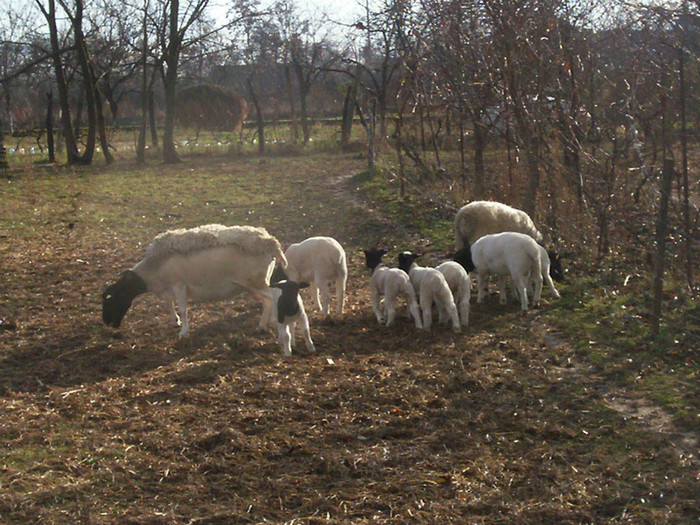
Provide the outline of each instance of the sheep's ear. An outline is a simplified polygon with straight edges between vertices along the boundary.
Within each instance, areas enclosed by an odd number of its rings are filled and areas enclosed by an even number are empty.
[[[283,283],[286,283],[286,281],[278,281],[280,282],[272,283],[271,282],[270,287],[280,289],[284,288],[283,287]]]
[[[299,282],[298,285],[300,289],[307,288],[310,286],[308,282]]]
[[[418,258],[423,256],[424,254],[424,252],[416,252],[415,254],[415,258]]]

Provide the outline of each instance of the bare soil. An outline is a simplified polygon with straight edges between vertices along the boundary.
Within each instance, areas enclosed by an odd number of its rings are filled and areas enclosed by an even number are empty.
[[[12,215],[0,229],[0,320],[0,448],[0,523],[85,524],[362,523],[695,523],[699,520],[697,435],[652,412],[643,414],[542,320],[549,296],[541,309],[521,314],[515,304],[500,306],[495,296],[484,305],[472,305],[471,327],[459,335],[437,325],[430,333],[415,330],[408,317],[389,328],[378,326],[372,313],[361,248],[380,243],[393,248],[389,262],[419,233],[393,223],[356,197],[342,177],[362,170],[362,160],[348,155],[217,163],[203,157],[176,167],[158,167],[156,191],[132,172],[28,174],[2,186],[0,201]],[[333,235],[347,248],[350,270],[345,314],[323,317],[305,300],[318,353],[283,359],[273,333],[257,330],[261,306],[251,297],[191,307],[191,334],[180,340],[164,305],[149,295],[137,299],[118,332],[101,325],[100,306],[102,288],[137,260],[154,234],[167,228],[222,221],[265,225],[285,246],[314,234]],[[133,193],[101,193],[112,177],[123,177]],[[64,194],[48,193],[43,184],[51,177],[66,177]],[[199,176],[188,195],[170,187],[179,179]],[[239,203],[232,195],[250,191],[249,203]],[[268,191],[276,195],[264,202],[255,196]]]

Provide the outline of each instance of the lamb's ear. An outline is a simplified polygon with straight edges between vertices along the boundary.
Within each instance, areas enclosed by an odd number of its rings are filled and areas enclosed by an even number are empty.
[[[310,286],[308,282],[299,282],[298,285],[300,289],[307,288]]]
[[[278,281],[280,282],[272,283],[271,282],[270,287],[274,288],[281,289],[283,288],[283,284],[287,282],[288,281]]]
[[[419,258],[423,256],[424,254],[424,252],[416,252],[415,254],[415,258]]]

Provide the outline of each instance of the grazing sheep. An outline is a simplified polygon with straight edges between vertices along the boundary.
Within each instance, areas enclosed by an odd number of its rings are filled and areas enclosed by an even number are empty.
[[[299,322],[307,350],[311,353],[315,353],[315,347],[310,335],[308,318],[305,312],[302,300],[298,293],[300,289],[310,286],[305,282],[297,282],[289,280],[284,280],[271,285],[273,292],[273,309],[276,313],[278,336],[278,341],[284,356],[289,357],[296,346],[295,332],[297,323]]]
[[[458,308],[460,322],[463,327],[468,326],[471,291],[471,281],[469,275],[462,265],[454,261],[446,261],[434,268],[443,274],[453,295],[454,301]],[[444,312],[438,303],[439,319],[441,323],[446,317]]]
[[[530,236],[515,232],[503,232],[482,237],[469,247],[458,250],[455,256],[455,261],[461,264],[467,272],[477,271],[478,291],[477,303],[482,303],[487,274],[494,273],[501,277],[510,275],[517,290],[521,301],[521,308],[524,312],[528,307],[527,286],[531,277],[535,282],[535,289],[533,297],[533,305],[539,302],[542,289],[542,270],[540,256],[540,247]],[[506,304],[506,279],[500,278],[500,304]]]
[[[366,258],[366,265],[372,272],[370,283],[372,307],[377,319],[380,324],[386,323],[387,327],[394,322],[396,315],[396,300],[398,296],[403,295],[408,303],[408,307],[417,328],[421,329],[423,325],[421,321],[420,312],[414,289],[406,272],[397,268],[386,268],[380,260],[387,251],[382,249],[363,250]],[[381,296],[384,296],[383,308],[381,302]],[[385,318],[382,310],[387,310]]]
[[[260,324],[261,328],[267,327],[271,313],[273,293],[268,284],[276,260],[286,267],[286,259],[277,240],[264,229],[247,226],[236,226],[228,227],[216,224],[211,224],[189,229],[182,229],[164,232],[155,237],[146,250],[144,258],[130,270],[125,271],[117,282],[107,287],[103,294],[103,323],[115,328],[119,327],[134,298],[149,291],[164,300],[173,302],[175,318],[181,325],[180,338],[189,331],[187,315],[187,299],[203,302],[227,299],[248,290],[263,302],[263,312]]]
[[[492,201],[473,201],[460,209],[456,215],[454,226],[456,246],[457,251],[472,244],[485,235],[510,231],[522,233],[528,235],[537,241],[542,241],[542,235],[537,229],[531,218],[525,212],[504,204]]]
[[[329,314],[330,297],[329,282],[334,281],[337,299],[336,312],[339,316],[343,313],[347,276],[346,253],[338,241],[330,237],[317,236],[309,238],[301,242],[290,245],[284,253],[288,262],[285,276],[277,268],[273,279],[289,277],[290,280],[299,281],[309,281],[311,290],[311,294],[317,309],[325,315]]]
[[[406,251],[398,256],[399,268],[407,273],[414,288],[419,297],[420,306],[423,317],[423,328],[429,331],[432,323],[432,305],[434,301],[438,305],[439,310],[446,312],[452,323],[453,332],[460,332],[461,328],[457,311],[452,293],[443,274],[434,268],[420,267],[414,260],[421,255]]]

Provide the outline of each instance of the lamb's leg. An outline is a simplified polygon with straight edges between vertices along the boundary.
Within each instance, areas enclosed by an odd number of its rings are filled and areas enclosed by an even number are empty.
[[[480,273],[477,276],[477,292],[478,290],[477,299],[477,303],[483,303],[483,298],[487,283],[487,276]]]
[[[395,321],[396,313],[396,298],[390,295],[386,295],[384,299],[384,303],[386,311],[386,326],[390,326]]]
[[[302,336],[304,339],[307,350],[311,353],[315,353],[316,351],[315,346],[311,338],[309,325],[308,318],[305,312],[303,310],[301,313],[299,322],[300,322]]]
[[[411,297],[408,302],[409,310],[414,320],[416,328],[421,329],[423,328],[423,322],[422,324],[420,309],[417,301],[415,297]]]
[[[331,299],[330,295],[329,282],[323,280],[316,283],[316,287],[317,287],[320,293],[320,311],[325,315],[329,314],[330,299]]]
[[[499,304],[503,305],[507,304],[507,278],[504,276],[499,276],[498,280],[499,282]],[[517,283],[516,286],[517,289]]]
[[[262,312],[259,327],[262,330],[266,330],[270,324],[275,324],[272,322],[273,298],[273,292],[271,287],[266,289],[258,290],[254,294],[258,296],[262,303]]]
[[[177,305],[179,318],[181,323],[181,328],[179,334],[180,338],[184,337],[189,331],[187,312],[187,294],[186,287],[179,285],[174,288],[174,294]]]
[[[172,320],[177,327],[181,326],[181,322],[177,311],[177,306],[175,300],[170,303],[169,313]]]
[[[513,279],[520,296],[521,302],[521,311],[527,311],[528,307],[527,283],[524,277],[521,276]],[[540,278],[541,281],[541,275]]]
[[[322,311],[323,308],[322,303],[319,299],[319,286],[314,279],[310,284],[310,292],[315,306],[318,311]]]
[[[291,338],[289,327],[286,323],[278,323],[278,342],[284,356],[287,357],[291,356],[292,353],[290,344]]]
[[[543,277],[545,282],[550,290],[553,296],[558,299],[561,297],[560,294],[555,287],[551,277],[548,273],[545,273]]]
[[[533,297],[533,305],[539,305],[542,289],[543,284],[543,280],[541,272],[536,272],[536,274],[534,277],[535,285],[535,289]]]
[[[449,294],[446,299],[447,299],[447,304],[442,306],[446,309],[452,323],[452,330],[456,333],[461,333],[461,327],[458,314],[457,309],[451,294]]]
[[[429,331],[431,327],[432,321],[432,297],[427,294],[422,293],[420,299],[420,307],[422,312],[423,318],[423,329]]]
[[[344,309],[346,289],[346,276],[340,276],[336,278],[335,286],[336,292],[336,301],[337,299],[336,311],[337,315],[342,315]]]
[[[385,320],[384,316],[381,310],[380,297],[376,290],[372,290],[371,295],[371,301],[373,310],[377,319],[378,323],[384,324]]]
[[[459,315],[462,326],[466,327],[469,323],[469,317],[470,299],[469,294],[463,294],[459,300]]]

